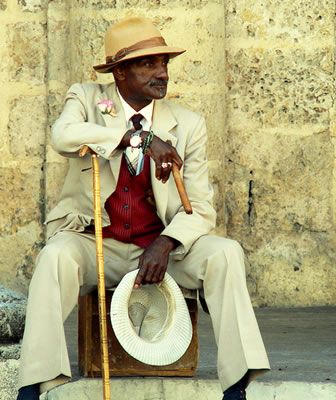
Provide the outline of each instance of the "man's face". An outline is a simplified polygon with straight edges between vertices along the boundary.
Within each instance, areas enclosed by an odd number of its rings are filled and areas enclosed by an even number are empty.
[[[119,89],[125,98],[135,103],[148,103],[154,99],[161,99],[165,97],[167,90],[168,79],[169,80],[167,67],[169,59],[169,55],[155,55],[153,56],[147,56],[133,60],[122,65],[123,79],[118,82]]]

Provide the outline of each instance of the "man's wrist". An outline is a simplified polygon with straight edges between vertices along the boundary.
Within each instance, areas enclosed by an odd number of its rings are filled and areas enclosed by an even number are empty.
[[[130,144],[131,135],[132,131],[130,130],[126,132],[122,138],[117,148],[119,149],[123,149],[127,148]]]
[[[141,133],[145,135],[143,136],[142,137],[142,148],[144,155],[150,147],[151,144],[154,138],[154,134],[152,130],[148,131],[144,131]]]
[[[170,253],[172,251],[180,245],[180,242],[173,238],[165,235],[160,235],[158,238],[164,242],[167,249]]]

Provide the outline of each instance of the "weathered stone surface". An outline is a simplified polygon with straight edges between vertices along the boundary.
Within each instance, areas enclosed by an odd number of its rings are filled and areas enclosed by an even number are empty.
[[[156,8],[161,8],[166,7],[172,8],[174,7],[175,9],[180,8],[185,11],[189,11],[196,9],[200,9],[208,7],[212,3],[223,5],[222,0],[207,0],[206,2],[203,0],[186,0],[182,1],[178,0],[149,0],[145,3],[141,0],[117,0],[118,9],[119,8],[136,7],[143,8],[144,6],[149,9]]]
[[[232,179],[232,184],[228,184],[227,199],[227,207],[231,217],[236,214],[238,218],[244,218],[243,224],[238,224],[238,220],[228,221],[236,233],[243,226],[247,225],[252,228],[255,235],[262,236],[266,233],[277,232],[280,226],[282,231],[289,231],[296,232],[304,230],[325,232],[332,229],[332,172],[334,156],[334,149],[328,135],[317,135],[300,137],[258,134],[259,133],[231,131],[227,144],[227,155],[231,169],[234,168]],[[243,194],[239,187],[238,182],[242,182]]]
[[[7,0],[0,0],[0,10],[5,10],[7,7]]]
[[[249,275],[256,285],[256,289],[253,296],[255,304],[261,306],[274,305],[275,301],[278,306],[298,305],[302,306],[314,304],[336,304],[336,271],[335,267],[336,259],[335,249],[336,241],[334,236],[323,233],[313,233],[306,231],[295,234],[273,234],[266,243],[249,254],[249,260],[251,264]]]
[[[18,4],[21,9],[26,12],[37,12],[41,11],[45,9],[47,5],[47,0],[18,0]]]
[[[56,80],[68,86],[70,77],[71,48],[68,44],[70,32],[69,20],[61,20],[50,17],[48,21],[48,80]]]
[[[5,234],[1,237],[0,244],[0,254],[2,254],[0,262],[0,269],[1,283],[15,290],[26,293],[27,292],[28,284],[32,276],[34,265],[34,261],[39,251],[43,244],[42,228],[40,222],[37,220],[21,227],[17,225],[15,232],[12,234]]]
[[[34,97],[23,97],[13,99],[11,103],[11,109],[9,117],[9,124],[8,128],[9,138],[9,145],[10,151],[13,156],[39,157],[40,159],[44,157],[45,145],[45,139],[47,120],[47,108],[45,96],[38,96]]]
[[[334,7],[334,2],[330,0],[326,0],[322,2],[318,0],[311,0],[307,1],[303,0],[268,0],[264,1],[246,0],[226,0],[226,27],[227,37],[265,40],[289,40],[294,43],[302,42],[306,43],[308,38],[329,39],[333,35],[334,27],[334,21],[333,17]]]
[[[23,172],[19,167],[13,168],[0,168],[0,179],[2,183],[0,187],[0,200],[1,204],[6,204],[6,210],[1,210],[0,229],[0,236],[15,234],[21,226],[29,224],[32,221],[38,221],[41,217],[41,213],[39,201],[40,199],[40,180],[42,177],[40,165],[32,166],[27,163],[27,168],[23,168]]]
[[[2,184],[0,187],[0,198],[1,204],[7,205],[0,210],[0,254],[2,254],[0,262],[0,272],[1,282],[7,286],[16,290],[26,292],[29,280],[32,275],[35,257],[43,242],[41,221],[43,220],[44,208],[40,202],[42,174],[40,160],[32,163],[29,158],[24,158],[22,162],[18,162],[7,168],[0,168],[0,177]]]
[[[227,104],[228,122],[230,126],[239,124],[274,127],[280,124],[296,125],[309,124],[319,124],[329,128],[329,110],[333,103],[332,95],[333,89],[333,48],[315,49],[311,51],[299,48],[294,50],[290,49],[236,49],[227,53],[227,76],[226,81],[228,90],[227,97]]]
[[[25,81],[31,83],[42,83],[45,81],[46,71],[47,38],[46,31],[46,24],[37,22],[20,22],[15,24],[9,24],[7,27],[9,39],[9,59],[5,65],[8,69],[10,74],[10,79],[14,81]]]
[[[48,94],[47,102],[48,110],[48,114],[49,126],[52,126],[53,124],[59,116],[62,110],[64,105],[65,95],[69,87],[65,84],[63,85],[62,83],[62,90],[50,90]],[[49,128],[46,134],[46,142],[49,143],[50,141],[51,133]]]
[[[26,302],[26,298],[21,294],[15,292],[4,287],[5,286],[0,285],[0,343],[7,342],[16,342],[20,340],[23,334],[24,322],[25,318]]]
[[[19,344],[2,344],[4,345],[0,345],[0,362],[6,360],[14,359],[17,360],[20,358],[21,345]]]
[[[17,387],[19,360],[8,360],[6,361],[0,361],[0,400],[11,400],[16,399],[17,395]]]
[[[111,21],[100,17],[99,22],[95,20],[82,17],[81,18],[73,22],[73,35],[74,45],[76,49],[76,52],[72,54],[72,80],[75,81],[97,80],[97,73],[93,70],[92,65],[104,63],[105,61],[104,39],[106,30],[114,21]]]
[[[117,0],[107,0],[103,1],[99,0],[75,0],[73,1],[72,2],[72,7],[76,8],[81,7],[88,7],[100,10],[103,9],[108,9],[115,8]]]

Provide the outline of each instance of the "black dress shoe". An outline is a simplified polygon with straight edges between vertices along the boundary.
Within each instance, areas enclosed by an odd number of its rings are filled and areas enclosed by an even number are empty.
[[[247,380],[248,374],[244,374],[246,375],[226,390],[225,390],[223,394],[224,394],[223,400],[246,400],[246,393],[245,389],[247,385]]]
[[[232,391],[228,393],[224,392],[224,395],[223,400],[246,400],[246,393],[244,389],[240,389],[242,390],[238,390]]]
[[[34,384],[23,387],[19,389],[17,400],[39,400],[40,392],[40,384],[38,383],[36,384]]]

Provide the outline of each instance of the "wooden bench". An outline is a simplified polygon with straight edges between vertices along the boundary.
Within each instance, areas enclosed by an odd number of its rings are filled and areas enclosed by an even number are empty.
[[[108,336],[109,362],[111,376],[173,376],[190,377],[195,375],[198,363],[198,358],[199,354],[198,345],[197,322],[198,318],[197,291],[181,288],[185,298],[190,314],[193,330],[192,340],[185,354],[175,363],[165,366],[153,366],[145,364],[135,359],[126,352],[119,343],[114,334],[110,320],[110,309],[111,299],[113,295],[113,289],[106,291],[107,324]],[[88,295],[79,297],[78,318],[78,340],[79,370],[81,375],[87,377],[101,377],[101,363],[100,348],[99,327],[98,304],[97,290]]]

